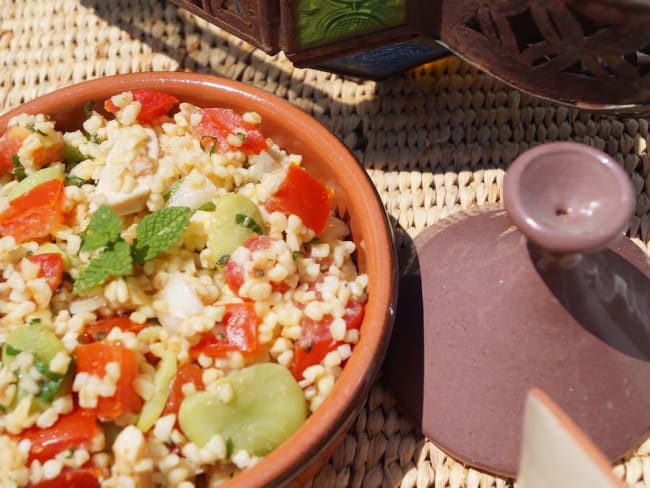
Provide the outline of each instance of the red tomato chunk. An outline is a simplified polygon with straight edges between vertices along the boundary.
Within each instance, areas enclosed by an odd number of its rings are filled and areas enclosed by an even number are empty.
[[[69,449],[83,448],[89,450],[95,437],[102,434],[101,428],[97,422],[95,416],[92,412],[82,409],[78,409],[67,415],[62,416],[50,427],[42,429],[35,426],[21,433],[21,438],[30,440],[31,444],[28,459],[28,464],[35,459],[44,462],[60,453]]]
[[[34,263],[39,265],[40,269],[38,276],[44,278],[53,291],[57,289],[62,282],[63,266],[63,259],[60,253],[44,253],[30,256],[29,260]]]
[[[140,124],[147,124],[162,116],[167,115],[172,107],[180,101],[177,98],[171,95],[165,93],[152,90],[142,89],[136,89],[131,91],[132,95],[134,101],[138,101],[141,105],[141,109],[136,119]],[[104,103],[105,110],[111,113],[116,113],[119,109],[109,98]]]
[[[63,207],[64,188],[62,179],[54,179],[43,183],[11,201],[8,209],[0,215],[0,232],[3,236],[12,235],[18,243],[34,240],[42,240],[55,231],[64,222]]]
[[[190,357],[196,359],[201,353],[211,357],[223,357],[229,352],[238,351],[247,356],[255,356],[258,352],[257,329],[260,322],[255,312],[254,303],[246,302],[226,305],[226,309],[222,323],[217,325],[214,330],[202,336],[198,343],[190,348]]]
[[[304,169],[292,163],[288,168],[287,175],[277,190],[264,205],[269,212],[279,211],[287,215],[293,214],[299,216],[304,224],[318,235],[325,228],[330,210],[329,192],[325,186]]]
[[[208,108],[202,110],[202,117],[198,126],[193,128],[195,135],[200,138],[202,144],[207,150],[212,151],[214,144],[222,152],[233,150],[240,150],[247,154],[258,154],[262,151],[268,148],[265,138],[260,131],[256,129],[254,125],[245,122],[242,116],[230,109],[220,108]],[[229,135],[238,135],[238,129],[242,129],[246,132],[241,134],[241,145],[237,146],[232,146],[227,140]]]
[[[117,381],[115,394],[110,397],[98,397],[97,407],[93,409],[101,421],[108,421],[130,412],[138,412],[142,405],[142,401],[135,391],[134,382],[138,373],[138,358],[136,352],[118,344],[99,342],[79,345],[74,352],[77,374],[83,372],[103,378],[106,373],[106,365],[110,362],[117,362],[120,367],[120,376]]]

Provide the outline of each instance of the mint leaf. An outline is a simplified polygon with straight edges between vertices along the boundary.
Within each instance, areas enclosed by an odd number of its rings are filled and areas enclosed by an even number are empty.
[[[104,204],[100,206],[92,216],[88,225],[82,235],[82,242],[81,251],[88,251],[105,247],[112,243],[114,243],[120,239],[120,233],[122,225],[122,221],[113,211],[110,207]]]
[[[186,207],[168,207],[156,211],[144,217],[136,228],[136,238],[132,247],[132,253],[135,263],[141,264],[154,258],[172,246],[179,241],[189,224],[189,220],[191,215],[191,210]]]
[[[73,288],[73,293],[79,293],[93,288],[102,284],[111,277],[116,276],[122,276],[131,274],[133,270],[133,264],[129,246],[124,241],[120,240],[94,258],[82,269],[74,283]]]

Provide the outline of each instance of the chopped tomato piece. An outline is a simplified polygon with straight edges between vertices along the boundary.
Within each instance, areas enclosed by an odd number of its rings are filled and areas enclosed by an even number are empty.
[[[63,266],[63,259],[61,254],[57,253],[44,253],[30,256],[29,260],[34,263],[39,265],[40,269],[38,276],[44,278],[53,291],[57,289],[62,282]]]
[[[12,173],[13,169],[13,156],[17,156],[20,149],[25,139],[34,132],[22,126],[11,126],[7,130],[0,138],[0,174]],[[34,167],[40,168],[50,163],[63,161],[64,146],[62,136],[58,135],[49,136],[57,139],[47,146],[43,145],[33,151],[31,155]]]
[[[90,451],[95,437],[103,433],[93,413],[82,409],[77,409],[71,413],[60,417],[52,426],[42,429],[35,426],[24,431],[20,434],[20,438],[29,440],[31,444],[28,459],[28,464],[35,459],[44,462],[59,453],[72,448],[83,448]]]
[[[266,201],[265,206],[268,212],[279,211],[287,215],[294,214],[301,218],[303,223],[317,234],[323,230],[327,222],[330,206],[329,193],[327,187],[304,169],[297,165],[291,164],[288,169],[286,177],[272,196]]]
[[[258,352],[257,331],[260,321],[255,312],[254,303],[247,302],[226,305],[225,313],[221,324],[217,325],[212,331],[203,335],[197,344],[190,348],[190,357],[196,359],[202,353],[210,357],[222,357],[232,351],[240,351],[246,356],[255,356]]]
[[[172,413],[177,414],[181,403],[184,399],[183,386],[188,383],[193,383],[196,390],[199,391],[204,390],[203,378],[203,371],[201,367],[194,363],[186,363],[178,367],[176,375],[170,384],[169,391],[169,395],[165,406],[161,415],[161,417]]]
[[[231,258],[226,264],[224,271],[224,276],[227,284],[231,291],[237,295],[238,295],[239,291],[245,280],[245,274],[243,266],[235,262]]]
[[[295,378],[299,380],[303,378],[303,373],[305,369],[313,365],[320,364],[327,354],[337,348],[342,342],[334,340],[330,332],[330,328],[333,318],[329,315],[318,321],[312,320],[305,316],[301,322],[302,331],[301,336],[295,343],[294,358],[291,371]],[[344,318],[347,330],[359,328],[362,321],[365,307],[364,304],[356,300],[350,300],[346,307],[346,312]]]
[[[84,333],[84,337],[87,342],[101,341],[110,333],[112,329],[117,327],[123,332],[132,332],[137,334],[146,325],[134,322],[128,316],[116,316],[112,317],[104,318],[86,326]]]
[[[35,484],[28,485],[28,487],[33,488],[100,488],[99,476],[101,472],[99,468],[90,467],[90,468],[67,469],[54,478],[45,480]]]
[[[106,365],[111,362],[117,362],[120,367],[120,375],[116,383],[116,390],[114,395],[109,397],[98,397],[98,402],[96,408],[92,409],[102,421],[112,420],[126,413],[139,411],[143,402],[135,390],[134,384],[138,371],[138,358],[136,352],[120,344],[103,342],[95,342],[77,346],[74,353],[77,374],[83,372],[103,378],[106,373]]]
[[[202,146],[211,151],[214,144],[222,152],[233,150],[240,150],[248,154],[258,154],[263,150],[268,148],[265,138],[260,131],[256,129],[254,125],[244,121],[243,117],[231,109],[219,108],[208,108],[202,110],[202,116],[199,125],[193,128],[195,135],[200,138]],[[228,143],[227,139],[230,134],[238,135],[238,129],[242,129],[246,132],[241,132],[241,146],[233,146]]]
[[[12,157],[17,154],[24,140],[29,134],[29,130],[25,128],[17,126],[11,126],[0,138],[0,174],[4,174],[11,173],[13,169],[13,162]]]
[[[0,215],[0,235],[12,235],[19,243],[31,240],[44,239],[63,223],[63,208],[64,188],[62,179],[52,179],[37,186],[22,195],[11,201],[8,209]]]
[[[239,290],[246,279],[246,273],[243,264],[238,262],[233,259],[229,259],[224,268],[224,276],[227,284],[231,291],[239,296]],[[254,235],[243,245],[252,252],[269,249],[274,241],[272,237],[261,235]],[[289,285],[284,282],[271,282],[272,290],[283,293],[289,289]]]
[[[173,106],[180,101],[175,96],[165,93],[153,90],[143,89],[136,89],[131,91],[132,95],[134,101],[138,101],[141,105],[141,109],[136,119],[140,123],[150,123],[161,116],[166,115]],[[104,103],[105,110],[111,113],[116,113],[119,109],[109,98]]]

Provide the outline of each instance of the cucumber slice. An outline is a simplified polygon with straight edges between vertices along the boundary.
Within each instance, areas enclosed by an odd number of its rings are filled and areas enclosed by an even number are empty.
[[[63,178],[64,174],[61,166],[51,166],[39,170],[30,175],[12,187],[7,193],[7,197],[10,201],[26,193],[37,186],[50,180]]]
[[[2,350],[2,359],[5,364],[10,364],[19,353],[24,351],[31,352],[34,357],[34,365],[46,377],[39,385],[41,391],[32,399],[31,412],[40,412],[46,410],[54,399],[70,393],[72,389],[72,368],[69,368],[68,374],[62,375],[49,371],[49,363],[54,356],[65,349],[63,344],[54,333],[41,324],[34,324],[20,327],[11,332]],[[18,387],[14,404],[29,394],[21,387],[23,371],[18,370]]]
[[[17,352],[26,351],[30,352],[39,360],[47,366],[57,353],[65,350],[64,345],[52,331],[40,324],[33,324],[20,327],[11,332],[3,348],[2,355],[3,362],[8,363],[12,361]]]
[[[78,147],[65,141],[64,146],[64,162],[67,164],[75,165],[84,160],[88,158],[82,153]]]
[[[263,218],[259,209],[253,201],[243,195],[228,193],[221,196],[218,201],[209,226],[207,244],[210,258],[215,262],[219,261],[222,256],[230,255],[235,249],[246,242],[249,238],[255,234],[253,222],[263,231]],[[248,217],[242,223],[242,216]]]
[[[154,392],[152,397],[146,401],[142,409],[136,425],[142,432],[146,432],[151,429],[160,416],[163,411],[169,395],[169,390],[170,384],[177,371],[177,365],[176,354],[170,351],[166,351],[161,359],[154,377]]]

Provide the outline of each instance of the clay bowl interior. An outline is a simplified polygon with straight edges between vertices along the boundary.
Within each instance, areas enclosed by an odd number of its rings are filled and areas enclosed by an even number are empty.
[[[78,128],[84,119],[84,106],[90,100],[97,102],[94,107],[98,110],[105,99],[119,92],[139,88],[149,88],[173,94],[179,99],[203,107],[215,106],[228,107],[238,111],[257,111],[262,117],[261,131],[287,150],[303,156],[303,165],[317,177],[337,190],[336,205],[340,214],[349,218],[353,239],[357,245],[357,264],[369,277],[369,296],[360,333],[360,340],[329,397],[294,435],[254,467],[236,476],[227,486],[234,487],[282,486],[306,481],[325,462],[354,420],[364,401],[383,360],[391,333],[397,290],[397,269],[391,229],[376,190],[363,168],[339,140],[316,120],[284,100],[261,90],[239,83],[207,75],[175,72],[151,72],[121,75],[89,81],[67,87],[30,101],[0,117],[0,133],[4,132],[10,118],[20,112],[49,114],[56,120],[58,129]]]

